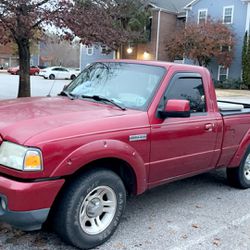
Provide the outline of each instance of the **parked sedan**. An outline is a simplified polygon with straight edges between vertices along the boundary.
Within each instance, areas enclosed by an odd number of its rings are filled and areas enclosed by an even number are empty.
[[[7,72],[13,75],[18,75],[20,71],[20,67],[18,66],[19,67],[14,67],[10,68],[6,71],[9,71]],[[39,68],[35,66],[31,66],[30,69],[30,75],[38,75],[40,71],[40,70]]]
[[[76,78],[80,72],[75,70],[71,70],[63,67],[57,66],[53,67],[51,67],[41,70],[39,75],[45,77],[43,78],[52,80],[56,79],[70,79],[72,80]]]

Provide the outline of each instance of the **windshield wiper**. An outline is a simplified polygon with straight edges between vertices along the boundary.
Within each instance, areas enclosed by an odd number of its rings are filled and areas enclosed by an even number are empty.
[[[66,91],[62,91],[59,95],[60,96],[66,96],[71,100],[77,99],[76,98],[76,96],[75,95],[70,93]]]
[[[96,95],[91,96],[85,95],[81,95],[81,98],[91,99],[95,101],[107,102],[110,103],[124,111],[127,109],[124,106],[119,104],[112,99],[111,99],[104,97]]]

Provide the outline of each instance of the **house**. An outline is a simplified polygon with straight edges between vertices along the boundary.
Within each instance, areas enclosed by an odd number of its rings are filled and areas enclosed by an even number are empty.
[[[5,45],[0,45],[0,68],[6,68],[19,65],[18,64],[18,59],[14,52],[13,48],[11,44],[7,44]]]
[[[107,59],[116,58],[127,59],[150,60],[158,60],[167,61],[169,60],[168,55],[166,49],[166,41],[171,33],[173,33],[178,27],[182,27],[185,25],[186,17],[186,13],[184,8],[191,0],[153,0],[148,4],[152,14],[150,18],[150,25],[147,27],[149,35],[147,43],[135,44],[128,44],[122,47],[120,51],[117,55],[113,52],[109,53],[103,53],[103,47],[99,45],[95,45],[90,47],[82,45],[80,54],[81,68],[84,68],[86,65],[99,59]]]
[[[90,46],[85,45],[81,44],[80,47],[80,66],[81,70],[85,68],[88,64],[92,63],[98,60],[107,59],[115,59],[116,57],[116,53],[115,51],[111,51],[107,46],[99,44],[94,44]]]
[[[219,81],[223,81],[227,79],[237,80],[241,78],[242,70],[242,66],[241,59],[243,43],[245,32],[250,30],[249,28],[250,24],[250,0],[221,0],[217,1],[211,0],[194,0],[185,6],[187,19],[187,22],[192,21],[198,22],[196,23],[206,21],[209,16],[213,19],[220,20],[226,25],[227,25],[232,29],[236,36],[235,56],[233,62],[229,68],[225,68],[222,66],[217,64],[216,60],[212,60],[208,67],[212,73],[214,79]]]
[[[6,69],[10,67],[14,67],[19,65],[19,59],[17,54],[17,50],[13,44],[9,43],[5,45],[0,45],[0,67]],[[31,56],[30,62],[31,66],[35,66],[39,65],[39,52],[36,51],[33,55],[32,53]]]
[[[166,50],[166,42],[169,37],[175,30],[184,26],[186,19],[186,15],[184,7],[191,1],[189,0],[152,0],[149,5],[151,12],[151,17],[150,25],[148,28],[150,33],[148,41],[149,42],[136,45],[130,49],[125,47],[122,53],[121,57],[127,59],[151,60],[155,60],[168,61],[169,59],[168,54]]]

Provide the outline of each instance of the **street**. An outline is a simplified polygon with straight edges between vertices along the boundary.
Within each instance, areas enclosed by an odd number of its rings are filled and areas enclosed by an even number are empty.
[[[250,249],[250,239],[249,235],[250,227],[250,190],[240,190],[229,187],[227,184],[224,171],[215,171],[166,185],[160,187],[149,191],[138,197],[129,198],[126,211],[116,232],[107,243],[97,248],[100,250],[113,250],[117,249],[124,250],[136,249],[175,250],[227,249],[242,250]],[[56,250],[63,249],[71,250],[76,249],[64,244],[54,233],[44,231],[25,233],[11,228],[10,226],[2,224],[0,227],[0,249],[11,250],[30,250],[37,249],[41,250],[50,249]]]
[[[37,76],[32,76],[31,79],[31,92],[32,96],[44,96],[48,95],[51,90],[51,95],[56,95],[61,91],[64,86],[70,82],[69,80],[46,80],[41,77]],[[0,76],[0,99],[15,98],[16,98],[18,89],[18,86],[19,76],[6,74],[7,73],[1,73]]]
[[[185,250],[217,249],[234,250],[241,250],[250,249],[250,190],[239,190],[228,186],[224,170],[216,170],[209,173],[203,174],[153,189],[138,197],[132,197],[128,199],[126,210],[118,229],[108,242],[96,249],[102,250],[128,250],[132,249],[147,250]],[[14,229],[8,225],[0,222],[0,249],[9,250],[45,250],[76,249],[67,245],[53,233],[45,230],[27,233]],[[45,80],[39,77],[32,77],[32,96],[46,96],[52,87],[51,95],[55,95],[59,93],[65,84],[69,84],[69,81],[55,81]],[[12,76],[5,74],[0,74],[0,99],[14,98],[17,92],[18,76]],[[225,96],[225,92],[219,91],[221,97]],[[232,97],[226,94],[227,98]]]

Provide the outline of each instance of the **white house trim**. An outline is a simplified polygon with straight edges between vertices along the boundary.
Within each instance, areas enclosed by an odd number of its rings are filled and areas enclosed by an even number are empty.
[[[192,0],[194,1],[189,1],[191,2],[187,4],[184,8],[184,9],[188,9],[194,5],[198,2],[200,1],[198,0]]]
[[[247,4],[247,11],[246,26],[246,32],[247,30],[249,34],[250,32],[250,0]]]
[[[199,25],[200,21],[200,13],[202,12],[206,12],[205,22],[207,22],[208,13],[208,9],[199,9],[198,12],[198,18],[197,22]]]
[[[158,60],[159,56],[159,48],[160,36],[160,32],[161,16],[161,11],[163,10],[159,9],[158,13],[158,17],[157,30],[157,36],[156,47],[156,51],[155,60]]]
[[[230,5],[232,6],[224,6],[223,9],[223,23],[225,24],[233,24],[234,18],[234,5]],[[226,23],[224,21],[225,17],[225,13],[226,9],[228,9],[231,8],[232,10],[231,22],[230,23],[226,22]]]
[[[83,68],[82,70],[83,55],[83,45],[84,44],[80,43],[80,68],[82,72]]]
[[[220,81],[221,72],[221,68],[222,69],[226,67],[219,65],[218,68],[218,73],[217,80]],[[226,68],[227,72],[226,70],[226,79],[228,79],[229,75],[229,68]]]
[[[85,46],[86,48],[86,53],[88,56],[92,56],[94,53],[94,46],[93,45],[91,46]]]

